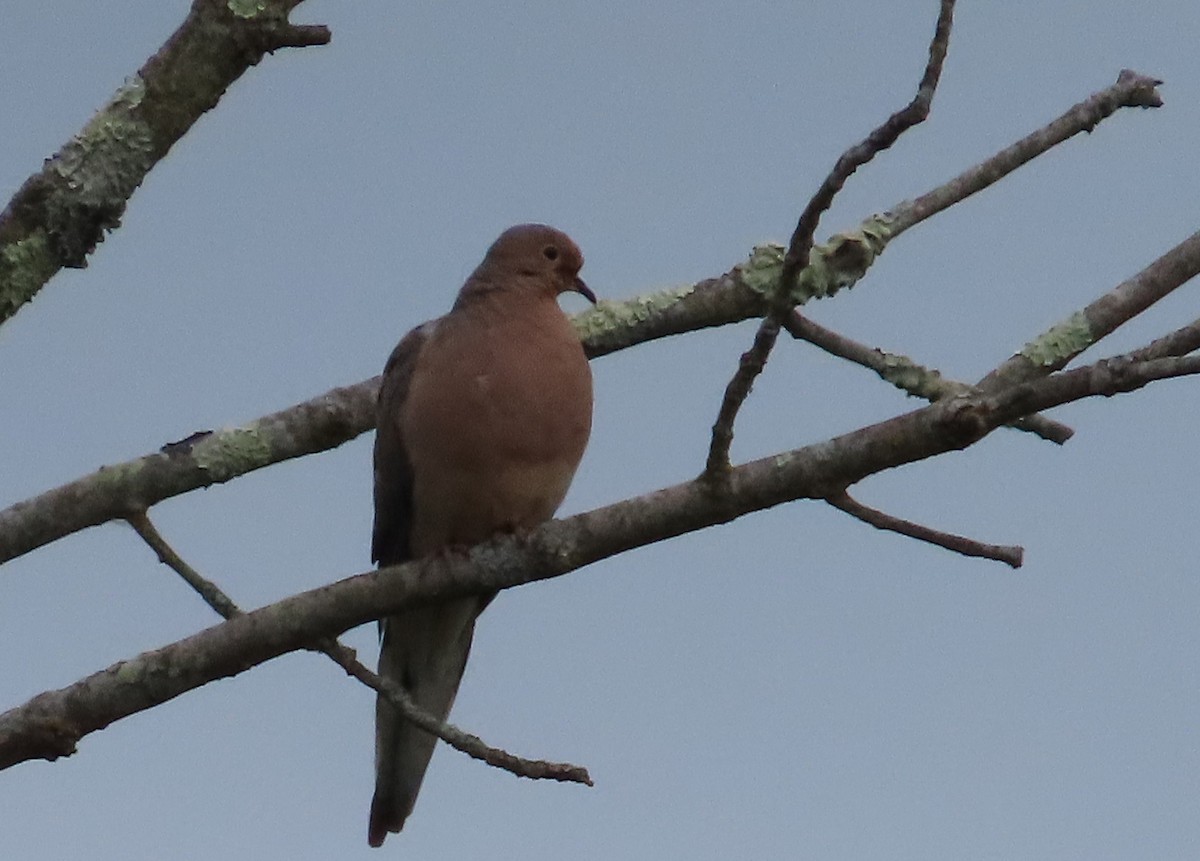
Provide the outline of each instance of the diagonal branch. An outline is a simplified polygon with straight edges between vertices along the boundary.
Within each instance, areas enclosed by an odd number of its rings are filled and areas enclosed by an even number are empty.
[[[978,385],[985,389],[997,389],[1024,380],[1045,376],[1062,368],[1091,346],[1200,273],[1200,230],[1164,254],[1140,272],[1115,287],[1080,311],[1046,331],[987,375]]]
[[[333,637],[321,637],[312,647],[328,656],[348,674],[387,698],[402,716],[420,728],[473,758],[521,777],[593,784],[586,768],[572,764],[525,759],[488,745],[479,738],[437,718],[420,708],[402,686],[373,672],[357,660],[356,652]],[[179,574],[205,601],[212,609],[227,620],[246,615],[217,585],[203,577],[174,550],[153,524],[146,511],[131,514],[127,519],[130,525],[155,552],[159,559]]]
[[[840,510],[880,530],[890,531],[947,549],[965,556],[984,558],[1004,562],[1014,569],[1022,567],[1024,549],[1016,546],[987,544],[961,536],[932,529],[919,524],[890,515],[860,503],[843,490],[830,495],[826,501]]]
[[[1126,69],[1120,72],[1114,84],[1075,105],[1046,126],[1030,134],[988,159],[928,193],[892,208],[887,215],[893,237],[972,195],[988,187],[1033,159],[1082,132],[1090,132],[1102,121],[1123,107],[1160,108],[1163,102],[1156,88],[1162,81]]]
[[[106,233],[118,226],[127,202],[149,172],[204,113],[214,107],[227,88],[268,53],[281,48],[325,44],[331,40],[327,27],[289,24],[287,15],[301,0],[194,0],[186,20],[173,35],[79,132],[22,185],[0,216],[0,325],[18,311],[62,267],[81,268]]]
[[[155,553],[159,560],[173,570],[216,612],[225,619],[230,619],[243,614],[233,601],[213,582],[205,578],[180,556],[155,527],[147,512],[143,510],[129,515],[126,520],[132,528]]]
[[[569,763],[527,759],[488,745],[481,739],[446,721],[442,721],[420,708],[402,686],[371,671],[358,660],[354,651],[335,639],[330,638],[320,641],[320,649],[351,676],[386,697],[405,719],[463,753],[475,759],[520,777],[578,783],[590,786],[594,784],[586,767]]]
[[[378,377],[352,387],[336,388],[320,396],[236,428],[196,433],[184,440],[164,445],[159,451],[122,463],[113,465],[0,511],[0,563],[74,532],[115,519],[123,519],[166,498],[228,480],[262,466],[332,448],[370,429],[374,424],[374,401],[378,383]]]
[[[472,549],[468,555],[439,557],[365,573],[291,597],[230,620],[172,644],[116,664],[60,690],[47,691],[0,715],[0,769],[28,759],[53,759],[73,752],[79,739],[122,718],[157,705],[218,678],[235,675],[261,663],[379,617],[421,603],[498,590],[555,577],[620,552],[732,520],[748,513],[798,499],[822,499],[875,473],[974,444],[996,428],[1023,415],[1085,398],[1133,391],[1156,380],[1200,374],[1200,356],[1174,357],[1137,362],[1124,355],[996,392],[957,396],[835,438],[731,468],[719,493],[703,478],[541,526],[526,536],[507,536]]]
[[[925,70],[916,95],[906,107],[892,115],[864,139],[844,152],[801,214],[784,256],[778,283],[771,297],[770,309],[757,331],[751,348],[740,357],[738,368],[726,388],[712,434],[705,471],[709,477],[718,477],[729,469],[733,429],[738,412],[748,396],[755,380],[762,371],[777,340],[783,318],[797,302],[794,296],[801,273],[808,266],[819,221],[847,180],[857,169],[894,144],[902,133],[927,119],[945,58],[953,21],[954,0],[942,0]]]
[[[1136,360],[1143,360],[1173,356],[1183,356],[1200,349],[1200,318],[1190,324],[1156,339],[1145,347],[1134,351],[1129,355]]]
[[[908,357],[870,347],[814,322],[796,311],[783,320],[785,328],[795,338],[809,342],[833,355],[872,370],[882,379],[912,396],[934,401],[971,390],[971,385],[943,377],[936,369],[926,368]],[[1012,427],[1036,434],[1047,440],[1061,444],[1067,441],[1073,434],[1072,428],[1040,415],[1032,415],[1011,423]]]

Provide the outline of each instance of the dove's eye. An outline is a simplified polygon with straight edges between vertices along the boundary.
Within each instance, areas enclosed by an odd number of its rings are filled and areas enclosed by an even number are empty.
[[[559,254],[557,247],[550,245],[544,248],[542,254],[549,260],[553,261],[558,258]]]

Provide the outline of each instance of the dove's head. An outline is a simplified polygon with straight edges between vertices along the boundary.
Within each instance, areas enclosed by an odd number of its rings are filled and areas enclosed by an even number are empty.
[[[492,287],[503,286],[508,281],[544,290],[552,297],[564,292],[577,292],[594,304],[597,298],[578,274],[583,265],[583,256],[577,245],[565,233],[543,224],[523,224],[506,229],[490,247],[483,261],[468,281],[468,287],[475,281]]]

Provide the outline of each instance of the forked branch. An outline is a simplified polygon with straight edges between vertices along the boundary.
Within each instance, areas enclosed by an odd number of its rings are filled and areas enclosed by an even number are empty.
[[[520,777],[593,784],[587,769],[573,764],[526,759],[486,744],[483,740],[431,715],[415,703],[403,687],[373,672],[357,660],[356,652],[333,637],[320,637],[310,648],[325,654],[348,674],[387,698],[404,718],[467,755]],[[146,511],[129,515],[127,520],[140,537],[153,549],[160,560],[174,571],[205,600],[210,607],[227,620],[245,615],[216,584],[202,576],[175,551],[153,524]]]
[[[720,478],[730,467],[730,451],[737,414],[748,396],[755,380],[762,371],[777,340],[783,318],[796,304],[794,296],[801,273],[808,264],[820,218],[849,178],[857,169],[894,144],[903,133],[928,117],[947,51],[953,20],[954,0],[942,0],[934,36],[930,45],[928,59],[917,93],[906,107],[893,114],[862,141],[844,152],[802,212],[785,253],[778,282],[770,298],[769,310],[758,328],[751,348],[740,357],[738,368],[726,388],[712,434],[704,475],[714,479]]]

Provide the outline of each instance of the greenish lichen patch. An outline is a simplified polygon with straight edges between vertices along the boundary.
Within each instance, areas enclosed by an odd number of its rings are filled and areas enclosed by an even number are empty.
[[[922,396],[929,388],[928,382],[930,377],[940,378],[940,374],[935,370],[931,371],[915,362],[906,356],[895,354],[885,353],[883,363],[882,378],[896,387],[914,396]]]
[[[658,314],[677,303],[694,290],[694,285],[685,285],[666,289],[649,294],[618,302],[601,301],[593,308],[574,317],[573,322],[582,340],[587,341],[626,327],[635,325]]]
[[[139,459],[115,465],[101,467],[94,475],[95,486],[98,492],[106,495],[109,491],[118,496],[128,496],[131,482],[145,466],[145,460]]]
[[[271,447],[260,431],[252,426],[220,431],[198,443],[193,450],[192,457],[199,468],[207,473],[213,482],[222,482],[260,467],[270,462]]]
[[[1025,345],[1019,353],[1039,367],[1050,367],[1063,364],[1082,352],[1095,341],[1086,315],[1080,310],[1061,323],[1055,325],[1041,336]]]
[[[142,679],[144,667],[141,662],[136,659],[132,661],[123,661],[117,667],[115,675],[118,681],[123,684],[133,684],[138,682]]]
[[[59,268],[45,232],[39,229],[30,235],[5,247],[0,252],[0,321],[12,317],[24,302],[28,302]]]
[[[122,194],[121,201],[135,189],[154,162],[155,147],[151,127],[132,111],[140,100],[140,94],[135,99],[129,94],[142,92],[126,85],[107,106],[95,115],[73,139],[54,158],[53,169],[78,196],[106,200],[114,194]]]
[[[145,83],[140,75],[135,74],[126,78],[123,84],[114,94],[105,109],[112,109],[115,105],[124,108],[134,108],[140,105],[146,93]]]
[[[747,261],[738,265],[735,269],[747,287],[763,296],[769,296],[775,289],[779,280],[786,250],[783,245],[776,243],[766,243],[754,246]]]
[[[928,368],[903,355],[888,353],[883,353],[883,367],[879,374],[883,379],[912,396],[934,401],[968,389],[966,385],[950,380],[946,380],[937,369]]]
[[[809,264],[801,274],[795,293],[791,298],[793,304],[800,305],[811,299],[831,296],[840,290],[854,285],[866,272],[886,246],[891,235],[892,221],[886,214],[875,214],[854,230],[836,234],[826,243],[815,246],[810,253]],[[768,297],[777,287],[782,271],[786,248],[778,243],[767,243],[754,247],[748,260],[736,268],[746,287]]]
[[[267,5],[266,0],[228,0],[227,5],[231,12],[240,17],[249,19],[255,17],[266,9]]]
[[[82,267],[88,254],[103,237],[104,231],[117,227],[127,199],[142,181],[159,156],[152,130],[138,109],[145,94],[145,84],[139,76],[133,76],[116,92],[107,105],[95,114],[79,133],[56,154],[48,168],[50,175],[60,178],[45,202],[45,222],[58,262],[63,266]]]
[[[890,234],[887,220],[882,216],[874,215],[854,230],[836,234],[827,242],[812,249],[809,266],[802,275],[795,300],[799,304],[811,298],[824,298],[851,287],[861,279],[885,248]]]

